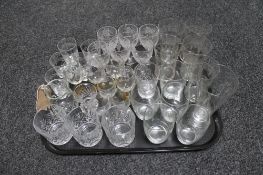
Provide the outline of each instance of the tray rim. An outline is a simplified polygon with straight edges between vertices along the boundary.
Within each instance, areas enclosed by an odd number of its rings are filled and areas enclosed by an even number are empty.
[[[215,129],[214,133],[212,137],[209,141],[204,144],[200,145],[185,145],[174,147],[161,147],[147,148],[120,148],[116,147],[113,149],[92,149],[92,150],[88,148],[84,151],[82,150],[76,150],[72,149],[68,151],[63,150],[47,141],[43,136],[40,136],[42,143],[48,151],[58,155],[68,155],[66,156],[75,155],[95,155],[116,154],[137,154],[154,153],[158,153],[179,152],[184,152],[188,151],[190,152],[195,151],[199,151],[203,150],[208,149],[217,143],[222,134],[223,130],[223,123],[220,115],[218,111],[216,111],[211,117],[214,121],[215,125]]]

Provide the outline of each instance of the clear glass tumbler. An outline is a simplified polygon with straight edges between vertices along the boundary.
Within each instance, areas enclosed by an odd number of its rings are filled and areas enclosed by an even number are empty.
[[[118,29],[118,35],[120,44],[124,47],[130,49],[131,47],[135,47],[138,41],[138,27],[136,25],[130,24],[125,24],[121,25]]]
[[[50,110],[42,110],[38,112],[37,112],[35,116],[34,115],[33,125],[36,131],[43,136],[51,143],[55,145],[63,145],[67,143],[72,138],[72,134],[68,131],[65,125],[65,122],[57,116]]]
[[[102,117],[101,122],[104,130],[111,144],[117,147],[124,147],[130,145],[133,141],[135,137],[135,115],[131,109],[125,105],[115,105],[117,106],[113,106],[106,111]]]
[[[78,64],[79,56],[77,45],[77,43],[75,39],[76,38],[70,37],[68,38],[64,38],[59,41],[57,45],[57,47],[59,51],[65,60],[68,66],[69,65],[75,65],[77,62]]]
[[[57,79],[61,79],[61,78],[57,73],[57,72],[54,68],[50,68],[45,74],[44,78],[47,83],[53,80]]]
[[[176,127],[176,132],[178,140],[183,144],[188,145],[190,145],[196,142],[202,138],[206,132],[210,124],[211,119],[210,118],[211,114],[211,110],[208,108],[195,104],[191,104],[188,109],[182,118],[177,122]]]
[[[77,85],[74,89],[73,94],[76,101],[80,103],[85,102],[87,100],[93,99],[96,98],[97,94],[97,90],[95,85],[92,84],[87,82],[88,83],[82,83]]]
[[[64,71],[64,78],[70,83],[75,85],[80,83],[86,78],[86,74],[82,66],[78,63],[74,65],[68,65]]]
[[[153,42],[152,44],[150,40],[149,43],[146,48],[145,46],[139,45],[135,46],[137,47],[132,47],[132,54],[135,60],[140,64],[149,64],[151,57],[152,59],[153,51]]]
[[[81,145],[85,147],[91,147],[97,145],[101,139],[103,134],[100,122],[98,116],[94,110],[91,110],[83,112],[81,108],[79,107],[74,109],[73,109],[67,117],[66,121],[69,128],[73,135],[73,136],[77,142]]]
[[[137,87],[135,87],[131,93],[130,99],[133,109],[135,112],[137,116],[140,120],[143,120],[144,117],[149,118],[151,118],[155,113],[158,108],[158,103],[160,100],[160,92],[158,87],[156,87],[155,92],[155,94],[150,98],[143,98],[139,95]],[[144,112],[146,111],[147,113]],[[152,108],[149,108],[150,107]]]
[[[63,73],[66,67],[66,63],[62,55],[60,54],[62,53],[56,52],[53,54],[52,55],[49,60],[50,65],[53,67],[61,79],[62,77],[63,79],[64,74]]]
[[[117,90],[116,86],[116,82],[111,77],[107,76],[105,76],[102,81],[98,84],[97,83],[97,87],[98,91],[103,98],[112,98],[115,94]]]
[[[160,104],[152,105],[147,108],[144,109],[146,109],[143,122],[144,130],[145,133],[149,141],[153,143],[154,144],[160,144],[166,141],[173,130],[175,122],[175,119],[174,121],[168,120],[166,120],[171,118],[171,117],[175,112],[171,107],[169,112],[165,111],[164,110],[164,113],[162,109],[166,109],[169,107],[165,104],[161,103]],[[148,110],[151,108],[156,107],[154,106],[158,106],[158,107],[154,114],[151,118],[148,118],[147,111]]]
[[[152,63],[148,63],[150,64],[138,65],[136,66],[135,71],[134,69],[135,75],[136,83],[138,87],[138,92],[142,98],[150,98],[154,96],[155,92],[159,77],[160,72],[158,66]]]

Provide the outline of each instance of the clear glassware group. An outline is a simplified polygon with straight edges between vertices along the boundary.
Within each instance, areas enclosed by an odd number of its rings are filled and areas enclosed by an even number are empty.
[[[49,62],[52,67],[45,74],[46,85],[43,86],[45,95],[49,102],[49,108],[45,111],[38,111],[34,118],[33,125],[37,132],[43,136],[54,145],[62,145],[67,143],[72,137],[81,145],[85,147],[92,147],[98,144],[103,137],[103,129],[111,144],[117,147],[126,147],[134,141],[135,137],[136,122],[143,122],[144,134],[152,144],[162,144],[172,135],[177,136],[179,142],[185,145],[195,144],[204,136],[212,120],[212,114],[217,110],[234,94],[238,87],[238,79],[234,72],[228,67],[220,64],[210,56],[212,45],[208,38],[212,30],[211,25],[199,19],[195,21],[189,20],[184,21],[178,18],[169,18],[160,20],[159,25],[151,24],[146,24],[139,27],[133,24],[123,24],[117,29],[112,26],[101,27],[97,32],[97,38],[87,39],[81,43],[79,52],[76,40],[72,37],[64,38],[58,42],[57,47],[59,51],[50,56]]]

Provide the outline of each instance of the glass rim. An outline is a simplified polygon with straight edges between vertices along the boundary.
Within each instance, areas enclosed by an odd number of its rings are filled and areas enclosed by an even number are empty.
[[[89,45],[95,41],[97,40],[94,38],[90,39],[88,39],[83,41],[80,45],[80,50],[81,48],[82,53],[85,52],[87,53],[88,52],[88,48]],[[85,44],[87,47],[85,47],[87,49],[84,49],[84,46]]]
[[[123,36],[121,30],[122,29],[126,27],[127,26],[131,26],[135,28],[133,29],[136,29],[135,33],[132,33],[132,36],[136,34],[137,35],[139,30],[137,26],[137,25],[129,23],[127,24],[123,24],[119,26],[118,31],[118,35],[122,35],[122,37],[126,37],[128,36]],[[130,34],[129,36],[131,36]]]
[[[100,49],[104,51],[104,52],[100,53],[100,55],[108,55],[108,53],[103,50],[103,48],[101,47],[104,43],[106,47],[106,43],[104,41],[96,40],[92,42],[88,45],[87,50],[87,52],[91,54],[94,53],[100,52]],[[99,46],[97,49],[96,46]],[[92,49],[90,48],[95,47]]]
[[[131,104],[134,100],[136,103],[143,104],[147,104],[149,103],[144,103],[134,99],[133,97],[135,92],[133,91],[137,90],[137,92],[136,92],[140,98],[140,99],[144,99],[146,98],[142,98],[138,93],[138,89],[136,84],[135,86],[131,92],[130,99]],[[155,92],[156,94],[156,90],[158,94],[157,95],[158,98],[153,100],[155,101],[155,103],[161,99],[161,95],[160,88],[157,86],[156,85]],[[151,98],[150,98],[151,100],[153,99]],[[154,93],[154,95],[153,98],[155,95]],[[150,104],[152,104],[151,102]]]
[[[107,28],[113,29],[113,30],[115,34],[114,36],[118,34],[118,31],[115,27],[111,26],[103,26],[99,28],[97,32],[97,37],[100,38],[100,35],[103,30]]]
[[[44,78],[47,84],[50,82],[54,80],[58,80],[63,79],[62,77],[61,79],[57,73],[56,69],[53,67],[49,69],[45,72]],[[47,77],[50,72],[50,75],[55,75],[58,77],[56,78],[51,80],[51,81],[47,81],[47,78],[45,77]]]
[[[159,34],[159,27],[157,25],[150,23],[146,24],[144,24],[139,27],[139,35],[140,35],[142,28],[146,27],[147,26],[151,26],[155,28],[157,30],[153,33]]]
[[[66,37],[62,38],[62,39],[58,41],[57,46],[57,48],[61,51],[68,51],[74,49],[76,46],[77,48],[77,42],[75,38],[73,37]],[[65,41],[69,41],[67,40],[73,41],[71,42],[75,45],[73,46],[68,49],[63,49],[61,48]]]
[[[89,82],[81,82],[81,83],[76,86],[75,85],[73,92],[75,93],[73,93],[76,97],[80,96],[76,93],[77,88],[82,87],[80,86],[85,86],[85,90],[87,85],[89,88],[89,89],[93,90],[91,89],[95,89],[95,91],[94,93],[96,93],[95,97],[96,95],[97,97],[97,90],[96,86],[93,84]]]

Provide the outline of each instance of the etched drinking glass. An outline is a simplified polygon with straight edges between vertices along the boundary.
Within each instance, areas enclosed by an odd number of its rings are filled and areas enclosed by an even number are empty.
[[[44,78],[47,83],[53,80],[58,79],[62,79],[57,73],[57,72],[54,68],[50,68],[45,74]]]
[[[117,147],[124,147],[130,145],[133,141],[135,137],[135,115],[131,109],[125,105],[115,105],[117,106],[113,106],[106,111],[102,117],[101,122],[104,130],[111,144]]]
[[[153,44],[150,40],[147,46],[148,47],[144,47],[143,45],[137,45],[136,47],[132,47],[132,54],[135,60],[140,64],[149,64],[151,57],[152,59],[153,51]]]
[[[130,55],[130,50],[128,48],[122,47],[119,43],[117,46],[111,53],[112,60],[116,61],[119,65],[120,64],[121,67],[123,67],[125,63],[128,59]]]
[[[116,86],[116,82],[111,77],[107,76],[105,76],[102,81],[98,84],[97,83],[97,87],[98,91],[103,98],[110,98],[114,96],[117,90]]]
[[[100,68],[92,67],[91,70],[91,72],[88,76],[88,80],[92,83],[96,85],[97,84],[101,83],[106,74],[104,68]]]
[[[147,136],[148,140],[154,144],[160,144],[166,141],[173,130],[175,122],[175,120],[167,120],[167,118],[170,119],[174,112],[172,108],[169,109],[172,109],[168,112],[162,112],[162,109],[164,109],[168,108],[168,105],[161,103],[160,104],[154,105],[152,107],[152,105],[147,108],[146,109],[143,121],[143,125],[145,134]],[[157,109],[154,114],[151,118],[148,118],[147,111],[148,110],[151,108],[156,107],[154,106],[158,106]]]
[[[78,63],[74,65],[67,65],[64,71],[64,78],[70,83],[75,85],[80,83],[86,78],[86,74],[83,70],[83,67]]]
[[[107,47],[105,42],[101,41],[98,40],[98,41],[91,42],[89,46],[88,47],[88,56],[86,57],[86,61],[92,66],[96,67],[97,68],[103,68],[108,64],[110,60],[110,56],[106,49],[106,47]]]
[[[130,24],[125,24],[121,25],[118,29],[118,35],[120,44],[124,47],[130,49],[131,47],[135,47],[138,41],[138,27],[136,25]]]
[[[177,122],[176,127],[176,134],[178,139],[182,144],[186,145],[190,145],[196,142],[202,138],[206,132],[210,124],[211,120],[211,113],[210,109],[196,104],[191,104],[193,105],[190,105],[183,117]]]
[[[59,76],[61,78],[63,78],[64,74],[63,73],[65,69],[66,65],[66,63],[62,55],[60,54],[62,53],[56,52],[53,54],[52,55],[49,60],[50,65],[52,66]]]
[[[98,144],[101,139],[103,134],[100,122],[95,110],[89,110],[84,112],[80,107],[73,109],[67,117],[66,120],[68,126],[73,135],[74,139],[81,145],[85,147],[92,147]]]
[[[74,90],[73,94],[76,101],[80,103],[84,102],[88,100],[96,98],[97,94],[97,90],[95,85],[92,84],[87,82],[88,83],[82,83],[78,85],[74,88]]]
[[[156,46],[159,39],[159,30],[158,26],[157,26],[153,24],[145,24],[141,26],[140,25],[139,32],[139,39],[142,45],[147,48],[150,48],[152,44],[155,46]]]
[[[106,43],[108,53],[109,53],[114,50],[114,49],[117,45],[118,41],[118,33],[117,29],[111,26],[103,26],[105,27],[101,27],[97,32],[97,37],[99,41],[102,41]]]
[[[154,96],[160,72],[158,66],[152,63],[149,64],[139,65],[136,66],[135,71],[134,69],[135,75],[136,83],[138,87],[138,92],[142,98],[150,98]]]
[[[62,119],[57,116],[50,110],[41,110],[35,114],[33,122],[33,125],[36,131],[44,137],[51,143],[55,145],[63,145],[67,143],[72,138],[72,134],[67,130],[65,123]]]
[[[68,65],[73,65],[77,64],[79,59],[79,55],[77,45],[77,43],[75,39],[76,38],[70,37],[66,38],[64,38],[59,41],[57,45],[57,47],[59,51],[65,60]]]
[[[160,97],[160,92],[158,87],[154,87],[156,88],[154,95],[150,98],[143,98],[139,95],[137,87],[135,87],[131,93],[130,98],[130,99],[133,109],[135,112],[137,116],[140,120],[143,120],[144,116],[146,118],[151,118],[155,113],[158,108],[158,102],[160,101],[161,95]]]
[[[128,92],[132,90],[134,88],[135,84],[135,77],[133,69],[129,66],[125,66],[124,68],[120,70],[120,75],[118,79],[117,80],[117,88],[124,92]]]

